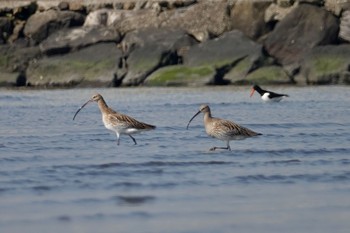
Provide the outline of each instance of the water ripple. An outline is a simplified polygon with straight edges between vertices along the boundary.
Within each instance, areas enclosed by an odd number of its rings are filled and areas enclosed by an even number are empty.
[[[242,176],[237,176],[236,179],[239,183],[259,183],[263,182],[268,183],[281,183],[288,184],[300,182],[300,181],[305,182],[323,182],[327,183],[332,182],[350,182],[350,172],[342,172],[344,173],[336,174],[323,173],[321,174],[304,174],[282,175],[278,174],[274,175],[266,175],[262,174]]]
[[[155,200],[156,198],[153,196],[116,196],[112,198],[118,202],[116,203],[123,205],[123,204],[132,205],[139,205],[151,202]]]

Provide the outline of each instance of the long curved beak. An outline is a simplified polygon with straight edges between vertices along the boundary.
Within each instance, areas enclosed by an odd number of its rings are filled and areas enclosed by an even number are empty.
[[[186,128],[188,131],[189,126],[191,122],[195,117],[201,113],[201,111],[198,111],[190,120]]]
[[[255,89],[253,87],[251,90],[250,97],[252,97],[255,91]]]
[[[93,101],[94,100],[89,99],[91,100],[89,100],[78,109],[73,118],[73,120],[74,120],[77,114],[89,103]]]

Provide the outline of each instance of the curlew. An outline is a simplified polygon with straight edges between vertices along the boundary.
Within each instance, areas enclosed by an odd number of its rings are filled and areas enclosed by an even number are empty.
[[[187,126],[187,129],[194,118],[201,113],[205,114],[204,115],[204,124],[206,133],[210,136],[223,141],[226,141],[228,147],[212,147],[210,150],[212,151],[218,149],[224,149],[231,150],[229,142],[232,140],[239,140],[254,136],[261,135],[260,133],[257,133],[249,129],[239,125],[231,121],[226,120],[218,118],[212,117],[210,109],[208,105],[201,105],[198,112],[191,118]]]
[[[135,145],[137,144],[136,139],[131,134],[136,134],[141,132],[155,129],[157,127],[152,125],[141,122],[129,116],[115,111],[108,106],[103,98],[101,94],[96,94],[89,100],[78,109],[73,118],[73,121],[77,115],[88,103],[93,102],[97,102],[97,103],[102,115],[102,120],[105,127],[110,130],[116,133],[117,139],[117,144],[120,145],[120,135],[124,134],[129,136],[133,141]]]

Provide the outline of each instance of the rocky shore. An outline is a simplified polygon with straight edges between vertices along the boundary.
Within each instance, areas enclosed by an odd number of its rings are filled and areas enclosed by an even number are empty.
[[[146,85],[151,86],[175,86],[234,85],[249,84],[255,82],[261,84],[291,84],[306,85],[329,84],[350,84],[350,0],[171,0],[165,1],[143,0],[107,0],[25,1],[0,1],[0,87],[19,86],[46,87],[109,87]]]

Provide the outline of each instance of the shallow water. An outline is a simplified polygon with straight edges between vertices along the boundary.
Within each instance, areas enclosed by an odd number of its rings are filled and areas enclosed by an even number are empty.
[[[60,232],[133,232],[186,233],[241,232],[350,232],[350,88],[338,86],[320,87],[272,87],[277,92],[288,93],[291,97],[279,103],[263,104],[257,94],[249,99],[249,87],[223,87],[198,89],[186,88],[166,88],[43,90],[20,91],[12,90],[0,90],[1,123],[0,136],[0,232]],[[148,123],[157,125],[157,130],[135,135],[138,145],[134,145],[128,136],[121,136],[121,145],[117,147],[115,135],[103,127],[100,113],[95,103],[87,105],[72,122],[74,112],[97,91],[103,95],[110,107]],[[231,142],[232,151],[207,151],[211,146],[225,146],[225,142],[210,138],[205,133],[201,115],[192,122],[189,131],[184,128],[201,103],[209,103],[214,116],[229,119],[263,134],[259,137]]]

